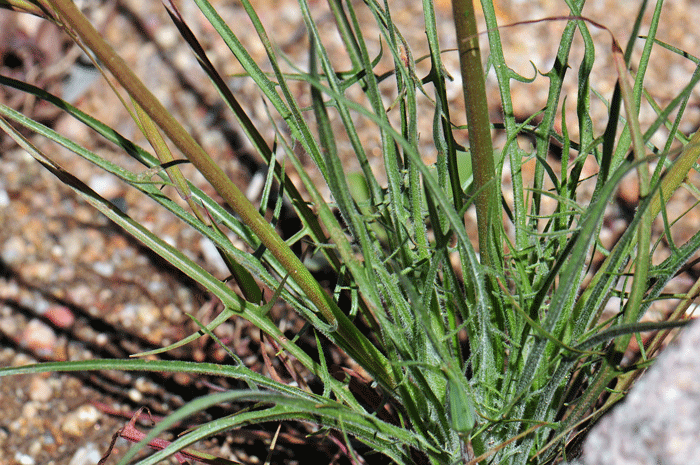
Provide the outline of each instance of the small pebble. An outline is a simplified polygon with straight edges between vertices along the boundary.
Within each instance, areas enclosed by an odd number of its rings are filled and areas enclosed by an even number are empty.
[[[99,347],[103,347],[109,342],[109,338],[107,334],[103,333],[99,333],[95,338],[95,344]]]
[[[28,449],[28,452],[30,456],[35,457],[40,453],[43,447],[42,441],[40,440],[36,440],[31,443],[31,444]]]
[[[15,236],[7,240],[4,245],[0,256],[7,265],[12,265],[19,264],[24,259],[28,252],[26,242],[21,237]]]
[[[21,419],[29,421],[35,419],[39,413],[39,407],[37,402],[27,402],[22,406],[22,410]]]
[[[93,263],[93,270],[100,275],[104,277],[111,277],[114,273],[114,265],[109,262],[104,261],[100,262]]]
[[[103,197],[107,198],[118,197],[121,193],[122,187],[113,175],[105,174],[98,174],[90,177],[89,185],[94,191]]]
[[[143,395],[141,392],[134,388],[133,388],[128,391],[128,397],[134,402],[138,403],[142,401],[143,399]]]
[[[23,353],[19,353],[14,356],[11,362],[11,366],[16,367],[28,365],[36,362],[37,361],[28,355]]]
[[[180,36],[177,31],[174,27],[169,27],[165,26],[163,27],[157,27],[154,39],[155,38],[156,42],[163,48],[168,49],[175,47],[180,39]]]
[[[9,206],[10,204],[10,199],[8,194],[6,190],[4,189],[0,189],[0,208],[5,208]]]
[[[14,456],[15,461],[21,465],[35,465],[35,461],[32,457],[27,454],[25,454],[20,452],[16,452]]]
[[[227,266],[215,245],[210,239],[202,238],[199,242],[200,248],[207,264],[216,269],[218,273],[226,275],[230,273]]]
[[[77,260],[81,255],[85,248],[84,234],[80,231],[72,230],[61,236],[61,245],[64,257],[68,260]]]
[[[18,329],[16,318],[10,316],[0,318],[0,332],[6,335],[10,336],[14,336],[17,334],[19,327]]]
[[[53,391],[49,382],[40,376],[34,376],[30,384],[29,395],[28,393],[30,399],[37,402],[47,402],[51,399],[53,395]]]
[[[138,306],[138,318],[139,324],[146,328],[151,326],[155,324],[160,318],[160,309],[153,304],[147,303]]]
[[[65,329],[71,327],[75,321],[75,317],[71,310],[67,307],[63,306],[51,306],[44,314],[44,316],[55,325],[59,328]]]
[[[53,329],[44,323],[36,319],[31,319],[20,336],[20,345],[40,355],[45,356],[50,355],[53,351],[57,342],[57,337]]]
[[[134,382],[134,386],[139,392],[147,394],[154,394],[159,392],[159,388],[153,383],[142,377],[138,377]]]
[[[88,307],[94,303],[95,299],[95,295],[93,291],[85,284],[79,283],[72,287],[67,290],[67,297],[73,304],[84,307]]]
[[[61,426],[61,430],[65,433],[76,437],[84,435],[86,430],[94,425],[101,418],[102,414],[92,405],[84,405],[67,414]]]
[[[53,263],[49,262],[35,262],[37,263],[28,264],[22,267],[22,273],[24,278],[33,281],[47,281],[51,277],[54,272],[56,267]]]
[[[624,177],[620,183],[617,194],[620,201],[627,207],[633,207],[637,205],[639,201],[639,184],[635,172],[631,172]]]
[[[94,443],[87,443],[86,445],[78,449],[70,460],[68,465],[93,465],[97,463],[102,458],[102,454]]]
[[[176,373],[172,376],[176,383],[182,386],[186,386],[190,385],[193,381],[193,377],[186,373]]]

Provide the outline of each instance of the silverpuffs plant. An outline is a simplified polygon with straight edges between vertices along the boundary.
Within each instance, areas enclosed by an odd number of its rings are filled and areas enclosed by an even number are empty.
[[[542,20],[564,23],[554,68],[542,73],[549,78],[548,100],[538,117],[516,122],[510,93],[513,80],[527,80],[506,65],[493,1],[481,1],[487,29],[479,32],[472,0],[452,0],[469,139],[467,147],[457,143],[446,92],[447,80],[432,0],[422,0],[428,55],[417,59],[431,66],[428,75],[418,76],[417,61],[391,17],[392,2],[327,0],[350,67],[337,70],[307,0],[297,2],[309,43],[308,70],[294,65],[272,42],[250,0],[241,0],[251,28],[227,24],[208,0],[193,1],[284,125],[268,141],[214,65],[172,0],[164,0],[165,9],[258,156],[270,166],[263,195],[268,198],[273,184],[294,209],[303,227],[293,239],[285,241],[267,219],[248,199],[103,38],[71,0],[0,0],[1,7],[39,16],[63,29],[110,79],[151,148],[147,151],[81,110],[35,86],[0,75],[0,82],[57,106],[145,166],[142,172],[130,172],[11,108],[0,104],[0,127],[43,166],[128,233],[197,282],[222,303],[224,310],[197,332],[171,346],[129,358],[48,363],[0,369],[0,376],[57,371],[119,370],[207,374],[241,380],[249,387],[206,395],[182,406],[144,435],[129,424],[118,434],[136,443],[120,461],[128,464],[139,450],[150,445],[158,451],[138,463],[154,464],[169,456],[207,463],[232,463],[188,448],[200,440],[254,424],[295,420],[338,432],[352,463],[360,463],[369,449],[387,463],[552,463],[566,457],[586,429],[624,395],[672,328],[684,325],[686,310],[697,293],[697,285],[676,299],[676,307],[665,322],[640,322],[651,303],[666,297],[665,286],[689,264],[700,247],[700,231],[673,247],[663,262],[652,263],[654,219],[664,217],[662,236],[672,243],[665,205],[697,167],[699,135],[687,138],[677,130],[700,72],[696,72],[676,97],[660,106],[645,92],[644,79],[653,48],[665,48],[697,64],[698,58],[656,39],[663,2],[656,2],[647,36],[640,37],[638,20],[624,49],[610,33],[606,53],[615,60],[618,81],[611,96],[598,93],[589,77],[596,55],[590,30],[607,30],[584,15],[584,0],[564,0],[571,14]],[[230,270],[235,286],[221,280],[109,202],[32,143],[26,129],[74,152],[147,196],[215,244]],[[240,363],[220,364],[146,358],[210,335],[222,322],[237,318],[249,320],[321,383],[318,390],[273,380]],[[352,377],[332,376],[324,350],[311,354],[285,335],[268,311],[277,300],[294,309],[308,325],[305,336],[326,341],[358,364],[381,403],[370,406],[352,386]],[[626,231],[609,251],[599,241],[604,214],[622,178],[632,172],[638,178],[639,200]],[[575,36],[583,37],[584,56],[578,68],[577,140],[570,140],[565,118],[559,132],[553,123],[563,115],[563,82]],[[157,438],[170,426],[202,410],[224,403],[248,407],[191,429],[170,443]],[[381,35],[382,51],[394,61],[391,73],[378,73],[358,16],[359,8],[370,12]],[[291,246],[302,240],[328,263],[337,285],[325,290]],[[431,118],[436,162],[428,166],[419,152],[418,120]],[[484,77],[490,70],[496,76],[503,122],[491,123]],[[372,125],[381,150],[380,168],[374,166],[358,132],[359,120]],[[335,138],[340,124],[361,170],[348,177]],[[624,364],[622,357],[632,338],[651,331],[657,332],[638,361]],[[607,130],[597,134],[590,123],[591,98],[603,101],[608,109]],[[593,158],[597,168],[592,198],[581,199],[582,163]],[[256,34],[268,57],[265,65],[255,62],[238,34]],[[180,164],[192,164],[210,185],[204,190],[181,174]],[[644,98],[658,112],[650,127],[640,128],[639,108]],[[471,243],[466,224],[467,209],[476,208],[479,241]],[[563,148],[558,173],[546,160],[552,140]],[[305,108],[290,87],[292,81],[306,85],[311,104]],[[521,167],[528,158],[536,162],[533,184],[525,185]],[[500,182],[507,169],[513,184],[513,200],[504,200]],[[605,320],[601,317],[612,296],[620,299],[619,312]],[[530,153],[518,146],[517,136],[527,134],[534,142]],[[186,205],[164,194],[163,185],[173,186]],[[499,130],[508,142],[496,150],[491,136]],[[353,296],[346,308],[336,298],[342,290]],[[418,100],[427,98],[433,112],[418,111]],[[667,135],[663,146],[651,142],[661,128]],[[557,205],[549,214],[541,207],[546,196]],[[596,250],[605,257],[592,271],[591,258]],[[393,86],[395,101],[383,99],[386,86]],[[637,62],[631,63],[634,44],[643,48]],[[286,175],[292,168],[301,181],[296,187]],[[326,182],[323,188],[315,184],[311,169]],[[233,246],[231,233],[246,245]],[[518,28],[536,22],[523,18]],[[485,35],[489,50],[479,49]],[[301,152],[314,164],[301,162]]]

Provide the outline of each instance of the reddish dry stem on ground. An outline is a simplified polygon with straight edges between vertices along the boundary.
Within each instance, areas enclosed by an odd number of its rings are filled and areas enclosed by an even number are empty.
[[[148,416],[154,424],[153,418],[146,407],[141,407],[131,418],[127,424],[116,432],[113,436],[107,451],[98,463],[98,465],[104,465],[111,454],[117,439],[121,437],[133,443],[137,443],[147,436],[135,427],[136,421],[146,416],[142,411],[146,410]],[[226,465],[235,463],[235,462],[223,459],[188,449],[184,449],[172,455],[182,464],[188,463],[188,459],[209,465]],[[159,438],[155,438],[148,442],[149,447],[155,450],[162,450],[169,446],[172,442]]]

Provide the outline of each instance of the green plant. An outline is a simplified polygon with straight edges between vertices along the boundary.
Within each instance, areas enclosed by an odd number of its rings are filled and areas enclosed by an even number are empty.
[[[375,75],[376,58],[369,54],[353,2],[328,1],[352,68],[335,70],[306,0],[299,0],[311,46],[309,71],[287,72],[250,2],[242,1],[274,72],[266,75],[207,0],[193,0],[287,126],[289,136],[279,130],[275,141],[304,184],[306,199],[288,179],[272,149],[209,60],[173,4],[166,1],[168,12],[257,152],[271,167],[263,198],[268,199],[273,180],[291,201],[304,229],[287,243],[104,41],[70,0],[0,1],[0,5],[36,14],[58,24],[118,81],[129,97],[123,101],[155,152],[157,158],[78,109],[33,86],[0,76],[0,82],[55,104],[147,166],[144,173],[129,172],[6,106],[0,106],[0,126],[36,159],[100,211],[219,298],[226,309],[199,332],[153,354],[188,343],[233,317],[250,320],[322,382],[323,392],[316,393],[269,379],[243,366],[139,359],[49,363],[0,370],[0,376],[28,372],[112,369],[216,374],[246,381],[251,389],[209,395],[191,402],[160,423],[121,460],[123,464],[167,427],[195,412],[223,402],[251,402],[246,411],[212,421],[179,438],[140,463],[153,464],[203,438],[247,424],[292,419],[318,424],[364,443],[398,463],[413,463],[419,456],[433,463],[549,463],[564,455],[564,446],[581,423],[598,418],[624,393],[646,362],[630,367],[620,367],[620,357],[634,333],[682,326],[676,319],[695,296],[694,289],[684,296],[671,322],[638,323],[643,313],[700,247],[700,232],[683,244],[675,244],[667,260],[652,266],[651,224],[695,165],[700,134],[687,141],[677,130],[690,93],[700,77],[697,72],[679,96],[658,111],[657,121],[643,133],[636,118],[652,46],[672,47],[654,41],[663,2],[658,1],[633,86],[628,81],[628,66],[639,23],[624,54],[613,38],[612,52],[621,78],[609,104],[608,131],[595,135],[589,117],[594,49],[588,26],[601,27],[580,15],[584,0],[566,0],[572,16],[549,20],[566,21],[555,68],[549,72],[550,98],[538,124],[516,122],[510,95],[511,79],[524,79],[506,66],[492,2],[482,2],[490,48],[489,62],[498,78],[507,144],[498,152],[493,148],[473,4],[465,0],[453,1],[470,136],[468,150],[455,142],[432,1],[423,2],[431,72],[421,80],[408,45],[392,22],[389,4],[368,0],[361,6],[372,12],[395,67],[390,75]],[[21,136],[8,119],[56,142],[149,196],[217,245],[240,289],[240,295],[104,199]],[[322,335],[362,366],[383,396],[391,422],[364,405],[345,381],[332,377],[321,350],[316,358],[285,337],[267,312],[278,297],[296,310],[310,325],[317,341]],[[638,171],[641,200],[629,227],[581,293],[581,288],[601,226],[604,211],[622,177],[630,170]],[[578,141],[570,141],[565,120],[560,135],[554,129],[569,54],[576,31],[582,35],[586,54],[579,68]],[[351,309],[340,309],[333,293],[323,289],[289,246],[305,237],[324,255],[339,280],[335,291],[352,290]],[[424,94],[432,101],[436,166],[426,166],[418,152],[417,95]],[[379,134],[387,185],[380,184],[357,132],[357,117],[373,122]],[[233,214],[183,177],[162,133],[211,184]],[[362,171],[350,179],[344,174],[329,113],[337,115]],[[584,205],[577,199],[583,162],[592,154],[600,167],[592,200]],[[334,198],[326,202],[297,156],[297,145],[311,158]],[[601,323],[600,316],[618,283],[630,280],[630,291],[621,293],[624,304],[618,316]],[[546,156],[552,138],[577,156],[570,162],[564,155],[559,174],[548,164]],[[465,212],[474,201],[480,225],[478,255],[465,230]],[[288,85],[293,78],[308,83],[312,98],[311,109],[301,108]],[[502,200],[498,179],[509,168],[515,193],[511,205]],[[526,186],[521,175],[523,159],[536,158],[534,185]],[[658,150],[648,141],[661,125],[670,129],[666,146]],[[515,143],[520,133],[531,133],[537,141],[532,155]],[[173,184],[190,209],[182,208],[158,188]],[[383,101],[380,86],[394,84],[398,96],[389,109]],[[368,103],[364,105],[345,96],[350,87],[360,87]],[[546,215],[540,210],[544,195],[557,201],[554,213]],[[246,243],[246,251],[234,247],[223,230],[232,231]],[[685,144],[678,157],[672,160],[671,144],[677,139]],[[504,232],[503,212],[515,228],[513,238]],[[263,303],[261,286],[276,291],[273,300]],[[459,169],[468,155],[472,168]],[[665,220],[664,235],[670,239],[670,224]],[[555,188],[545,189],[546,177]]]

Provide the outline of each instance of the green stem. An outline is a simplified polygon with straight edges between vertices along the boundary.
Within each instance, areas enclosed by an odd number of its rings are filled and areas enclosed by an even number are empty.
[[[642,301],[645,293],[648,288],[648,272],[651,259],[649,253],[651,238],[651,225],[654,218],[652,209],[647,209],[644,213],[638,227],[637,236],[637,255],[635,261],[634,279],[623,317],[623,323],[630,323],[638,321]],[[638,118],[639,112],[638,101],[633,95],[633,90],[629,83],[627,67],[623,54],[617,43],[613,42],[613,55],[617,68],[623,101],[632,138],[633,149],[635,160],[640,161],[645,160],[645,146]],[[640,203],[648,196],[650,191],[650,176],[648,162],[638,164],[637,170],[639,183]],[[617,350],[624,351],[629,343],[631,334],[618,338],[615,343]]]
[[[467,117],[474,183],[477,194],[475,201],[478,221],[479,250],[483,265],[490,265],[497,258],[490,256],[489,236],[492,229],[492,224],[496,219],[496,196],[495,169],[493,157],[493,148],[485,87],[474,8],[471,0],[453,0],[453,15],[455,23]]]

